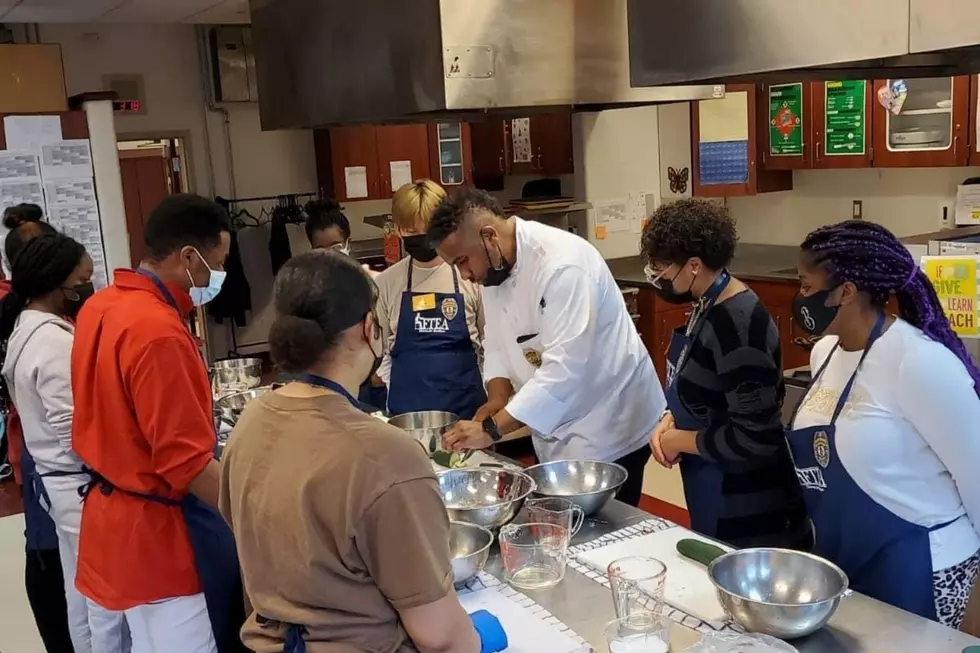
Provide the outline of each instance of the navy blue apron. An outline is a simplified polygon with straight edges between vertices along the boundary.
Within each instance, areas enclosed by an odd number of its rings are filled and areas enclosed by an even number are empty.
[[[279,622],[256,613],[256,622],[261,626],[282,624],[286,629],[282,653],[305,653],[306,647],[304,636],[308,633],[303,625]],[[337,393],[344,397],[354,406],[363,411],[367,412],[364,406],[341,385],[329,379],[313,374],[301,374],[293,377],[293,381],[327,389]]]
[[[720,467],[698,456],[699,455],[681,455],[680,466],[686,503],[690,514],[692,530],[710,537],[716,537],[718,520],[722,517],[722,483],[723,475]],[[723,271],[699,301],[705,303],[697,321],[674,330],[667,353],[667,389],[666,394],[667,406],[678,430],[698,431],[705,426],[689,412],[678,395],[677,382],[680,372],[688,358],[692,343],[703,326],[703,317],[712,307],[720,294],[727,286],[731,278],[727,271]]]
[[[244,595],[234,536],[228,524],[216,510],[189,492],[180,500],[150,494],[131,491],[116,487],[94,470],[86,469],[92,480],[78,491],[83,498],[96,486],[106,497],[116,490],[129,495],[180,509],[184,518],[198,573],[205,598],[218,653],[247,652],[240,638],[240,632],[245,620]],[[179,313],[179,308],[171,293],[157,276],[148,271],[140,269],[136,271],[151,280],[161,292],[165,300]],[[217,439],[215,435],[215,447],[217,450]]]
[[[860,488],[840,461],[836,446],[836,422],[843,410],[861,365],[874,343],[883,333],[885,318],[882,314],[875,325],[857,367],[842,391],[829,424],[797,429],[792,428],[800,407],[827,367],[838,345],[830,353],[794,409],[787,435],[798,477],[803,488],[807,508],[815,530],[815,553],[835,563],[848,575],[851,589],[934,621],[936,616],[933,588],[933,570],[929,534],[954,522],[959,518],[929,528],[906,521],[878,503]]]
[[[407,290],[402,293],[399,318],[395,342],[391,352],[391,371],[388,395],[388,409],[391,414],[428,410],[446,411],[469,420],[487,400],[476,352],[468,330],[464,297],[460,292],[457,270],[452,266],[454,293],[432,293],[412,292],[413,260],[408,261]]]
[[[55,525],[49,514],[42,504],[42,498],[47,496],[36,469],[34,461],[26,446],[22,446],[20,465],[23,481],[22,494],[24,509],[26,545],[26,551],[55,550],[59,548],[59,543]]]

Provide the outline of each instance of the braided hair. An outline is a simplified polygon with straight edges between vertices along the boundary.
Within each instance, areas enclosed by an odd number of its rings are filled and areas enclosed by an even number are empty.
[[[86,252],[83,246],[71,238],[61,233],[41,234],[24,245],[11,263],[11,289],[0,302],[0,367],[5,359],[9,340],[18,319],[29,301],[43,296],[61,287],[84,258]],[[4,379],[0,391],[4,402],[10,402],[10,395]]]
[[[810,233],[800,247],[812,266],[823,268],[828,274],[833,285],[850,282],[870,298],[872,305],[882,310],[891,295],[896,297],[901,318],[953,352],[966,368],[974,382],[975,388],[980,395],[980,372],[961,340],[951,328],[933,285],[905,246],[887,229],[877,224],[858,220],[850,220],[838,224],[822,227]]]
[[[4,241],[3,252],[8,269],[12,266],[13,260],[24,246],[28,242],[39,235],[57,232],[49,223],[43,221],[43,210],[36,204],[20,204],[5,208],[3,213],[2,224],[9,231]]]

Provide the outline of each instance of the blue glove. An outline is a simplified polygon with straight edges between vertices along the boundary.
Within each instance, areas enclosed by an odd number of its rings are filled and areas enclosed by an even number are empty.
[[[480,610],[469,615],[472,623],[481,640],[481,653],[498,653],[508,648],[508,641],[507,636],[499,620],[489,612],[485,610]]]

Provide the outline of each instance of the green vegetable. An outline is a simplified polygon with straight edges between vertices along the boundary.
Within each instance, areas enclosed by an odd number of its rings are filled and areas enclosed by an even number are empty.
[[[430,455],[431,459],[437,464],[442,467],[454,469],[465,467],[465,461],[462,460],[462,454],[455,452],[450,452],[439,450]]]
[[[725,551],[719,547],[696,539],[684,539],[677,542],[676,547],[678,552],[683,556],[707,566],[715,559],[725,554]]]

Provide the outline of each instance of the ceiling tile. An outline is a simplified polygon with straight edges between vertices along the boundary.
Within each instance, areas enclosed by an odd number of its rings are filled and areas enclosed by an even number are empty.
[[[183,18],[183,22],[202,24],[229,24],[248,23],[250,19],[248,0],[224,0],[219,4]]]
[[[7,11],[0,10],[0,19],[8,22],[29,23],[63,23],[93,22],[99,20],[101,16],[121,3],[124,0],[24,0]],[[4,0],[1,4],[10,4],[9,0]]]
[[[107,22],[136,23],[176,23],[181,22],[188,17],[222,4],[224,0],[131,0],[106,13],[100,20]]]

